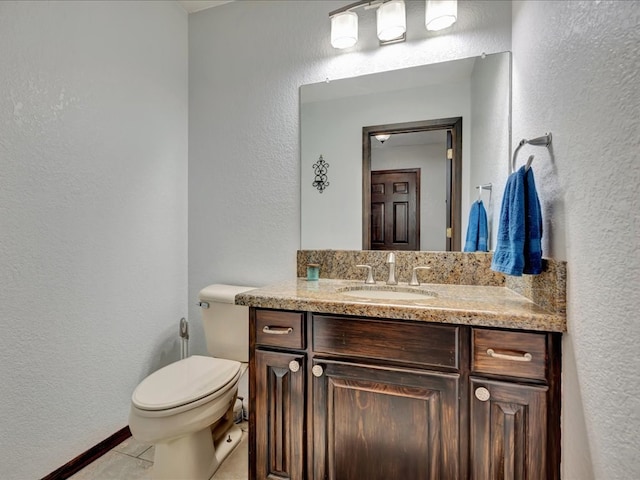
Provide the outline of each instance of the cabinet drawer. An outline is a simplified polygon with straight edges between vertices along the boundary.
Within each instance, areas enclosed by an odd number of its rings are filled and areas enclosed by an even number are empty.
[[[263,345],[299,349],[304,348],[303,322],[304,313],[291,312],[268,310],[256,310],[256,344]]]
[[[458,341],[459,327],[396,321],[346,318],[318,315],[313,316],[313,352],[392,361],[396,362],[454,368],[458,368]]]
[[[510,376],[546,380],[547,347],[545,334],[479,329],[473,329],[472,340],[472,371],[476,372]]]

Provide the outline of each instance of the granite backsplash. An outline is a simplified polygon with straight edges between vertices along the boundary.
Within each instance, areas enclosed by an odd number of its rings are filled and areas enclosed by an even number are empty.
[[[398,281],[406,283],[410,280],[413,266],[429,266],[431,270],[418,270],[418,278],[421,283],[471,285],[505,287],[529,299],[549,312],[566,315],[566,262],[549,259],[543,259],[544,269],[540,275],[524,275],[520,277],[506,276],[490,269],[492,253],[405,251],[394,251],[396,258],[396,277]],[[387,257],[389,252],[385,251],[341,250],[298,250],[297,255],[297,277],[305,277],[307,264],[319,264],[320,278],[355,280],[366,279],[365,269],[355,267],[359,264],[372,265],[374,278],[378,282],[385,282],[388,275]]]

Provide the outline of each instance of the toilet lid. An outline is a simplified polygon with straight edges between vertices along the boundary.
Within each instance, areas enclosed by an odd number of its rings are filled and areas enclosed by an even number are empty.
[[[198,400],[220,390],[224,391],[226,386],[237,378],[241,367],[240,362],[232,360],[194,355],[161,368],[144,379],[135,390],[132,396],[132,401],[135,407],[144,410],[164,410],[178,407]]]

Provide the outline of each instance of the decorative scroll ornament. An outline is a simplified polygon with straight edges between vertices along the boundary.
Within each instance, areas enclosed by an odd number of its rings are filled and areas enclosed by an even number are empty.
[[[315,175],[313,186],[318,189],[319,193],[323,193],[324,189],[326,189],[330,184],[327,180],[327,173],[329,166],[328,162],[325,162],[322,155],[320,155],[319,159],[313,166],[314,171]]]

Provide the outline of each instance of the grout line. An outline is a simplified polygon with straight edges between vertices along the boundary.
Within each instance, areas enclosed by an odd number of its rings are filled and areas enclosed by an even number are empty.
[[[139,456],[134,456],[126,453],[113,450],[114,453],[128,457],[133,459],[140,460],[146,462],[150,464],[152,464],[154,463],[150,461],[145,459],[139,458]]]
[[[139,454],[136,458],[139,458],[149,450],[153,447],[152,446],[151,444],[149,447]]]

